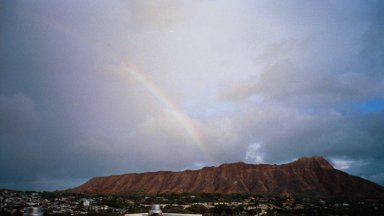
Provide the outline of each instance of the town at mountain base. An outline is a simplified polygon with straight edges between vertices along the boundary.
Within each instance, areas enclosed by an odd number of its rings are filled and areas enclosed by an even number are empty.
[[[318,156],[314,157],[304,157],[290,163],[280,165],[235,163],[223,164],[217,167],[205,167],[199,170],[187,170],[179,172],[164,171],[141,173],[135,173],[93,178],[84,184],[68,191],[78,193],[84,192],[88,193],[109,194],[130,194],[134,192],[141,191],[147,194],[193,193],[248,194],[273,195],[287,193],[298,195],[326,197],[341,196],[368,197],[384,197],[384,188],[381,186],[362,178],[350,175],[342,171],[336,169],[326,160],[322,157]]]

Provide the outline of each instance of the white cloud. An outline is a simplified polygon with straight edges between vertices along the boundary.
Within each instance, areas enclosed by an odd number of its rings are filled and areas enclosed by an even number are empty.
[[[262,153],[260,151],[261,145],[258,143],[255,143],[248,145],[245,156],[245,160],[248,162],[253,163],[262,163],[263,161]]]
[[[335,168],[338,169],[345,171],[357,170],[363,167],[368,165],[368,160],[356,159],[347,159],[342,157],[340,158],[330,158],[331,161],[330,161]]]
[[[331,162],[336,169],[344,170],[348,170],[354,163],[354,161],[350,160],[336,159],[332,159]]]

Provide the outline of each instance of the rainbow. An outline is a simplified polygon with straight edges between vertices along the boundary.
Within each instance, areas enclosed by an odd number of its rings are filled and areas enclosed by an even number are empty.
[[[211,155],[208,147],[203,140],[202,136],[200,131],[191,118],[176,105],[164,91],[143,73],[139,71],[137,67],[133,64],[125,64],[123,60],[120,61],[123,63],[123,70],[118,73],[120,74],[125,73],[144,86],[147,91],[161,102],[165,107],[171,111],[172,115],[179,123],[184,129],[198,147],[204,154],[206,158],[211,162],[215,161]],[[99,43],[90,41],[89,39],[84,39],[79,33],[75,31],[70,27],[52,18],[48,17],[44,17],[40,15],[34,14],[29,14],[33,20],[37,20],[42,23],[51,28],[69,35],[75,39],[82,42],[82,43],[98,53],[107,53],[112,56],[116,59],[121,59],[121,58],[105,47],[104,47]]]
[[[207,159],[213,161],[212,157],[209,153],[209,149],[208,148],[203,141],[200,130],[196,127],[191,118],[176,105],[162,89],[146,76],[142,73],[140,73],[136,66],[132,64],[127,64],[123,72],[125,72],[141,84],[167,108],[171,111],[172,115],[183,127],[187,133],[204,153]]]

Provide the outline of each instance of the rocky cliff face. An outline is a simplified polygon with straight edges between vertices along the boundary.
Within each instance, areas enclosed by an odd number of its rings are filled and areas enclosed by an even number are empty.
[[[197,193],[221,193],[225,194],[236,193],[241,193],[264,194],[268,195],[279,194],[283,192],[313,196],[352,196],[383,197],[384,193],[384,188],[378,185],[359,177],[352,176],[344,172],[333,168],[331,164],[322,157],[312,157],[308,158],[301,158],[291,163],[280,165],[233,163],[220,165],[219,167],[206,167],[199,170],[187,170],[180,172],[161,171],[137,174],[127,174],[93,178],[84,184],[71,190],[73,192],[83,192],[107,194],[127,194],[135,191],[144,190],[147,194],[166,193],[182,193],[186,192]]]

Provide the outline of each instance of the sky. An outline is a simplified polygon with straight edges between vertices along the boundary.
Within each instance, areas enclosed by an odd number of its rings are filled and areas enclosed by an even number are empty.
[[[286,163],[304,156],[322,155],[339,169],[384,185],[384,13],[384,2],[379,0],[270,1],[225,1],[174,0],[134,1],[82,1],[60,0],[9,1],[0,2],[0,188],[24,190],[59,190],[75,187],[96,176],[164,170],[178,171],[241,161],[248,163]]]

